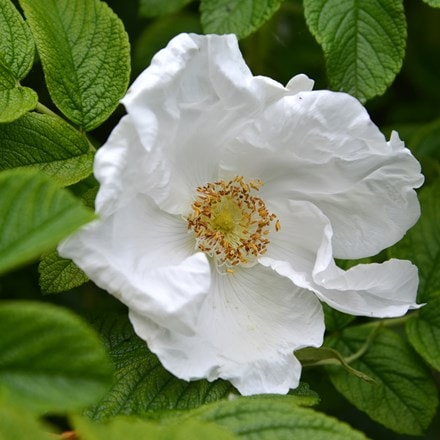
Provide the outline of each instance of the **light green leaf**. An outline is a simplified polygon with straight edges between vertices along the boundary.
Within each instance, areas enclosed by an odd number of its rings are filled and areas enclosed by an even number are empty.
[[[283,0],[243,0],[239,1],[233,0],[201,0],[201,21],[205,33],[224,34],[235,33],[238,38],[243,38],[255,31],[267,21],[271,18],[271,17],[278,9]]]
[[[54,440],[54,437],[49,434],[47,428],[37,421],[33,415],[28,413],[21,408],[12,407],[9,403],[0,402],[0,439],[5,440],[26,440],[30,439],[35,440]]]
[[[111,381],[111,367],[102,343],[92,329],[69,311],[53,305],[21,301],[22,302],[5,302],[0,305],[0,367],[0,388],[7,391],[6,398],[11,402],[38,413],[51,412],[60,412],[82,408],[96,400],[104,391]]]
[[[304,0],[305,15],[309,29],[323,49],[327,65],[327,71],[331,86],[334,90],[347,92],[364,101],[383,93],[392,82],[402,66],[404,56],[406,40],[406,22],[402,0],[381,0],[369,1],[347,0]]]
[[[178,11],[180,9],[192,1],[193,0],[140,0],[139,11],[139,15],[146,17],[154,17],[163,15]]]
[[[19,0],[34,35],[42,62],[48,89],[52,99],[57,106],[68,118],[88,131],[96,127],[106,120],[115,109],[126,90],[129,80],[130,66],[128,38],[121,21],[104,2],[97,0]]]
[[[366,412],[372,419],[401,434],[421,435],[430,423],[436,411],[438,400],[436,387],[429,373],[409,346],[396,333],[382,328],[374,342],[363,356],[351,363],[352,367],[368,375],[376,381],[376,385],[367,383],[339,369],[331,368],[330,377],[333,384],[340,393],[355,406],[362,411]],[[330,337],[327,342],[346,357],[354,354],[362,347],[371,332],[371,328],[365,326],[345,330],[338,336]]]
[[[432,7],[435,7],[440,8],[440,0],[422,0],[426,3]]]
[[[0,172],[0,275],[36,258],[41,254],[51,249],[62,239],[82,225],[93,219],[95,215],[66,190],[60,188],[46,177],[32,170],[9,170]]]
[[[0,149],[0,170],[19,167],[34,167],[39,169],[62,185],[70,185],[83,179],[92,173],[94,153],[90,149],[87,139],[67,123],[60,118],[36,113],[29,113],[9,124],[0,124],[0,135],[2,142]]]
[[[10,0],[0,0],[0,123],[5,123],[10,122],[18,118],[27,112],[35,108],[38,101],[37,95],[32,89],[20,86],[19,81],[26,76],[32,66],[34,57],[35,48],[31,33],[27,25]]]
[[[131,440],[233,440],[238,438],[225,429],[213,423],[209,423],[197,420],[186,420],[173,425],[160,426],[159,424],[134,418],[124,417],[116,417],[103,424],[92,423],[82,418],[76,417],[73,422],[77,432],[82,440],[121,440],[119,439]]]
[[[233,388],[229,383],[222,381],[209,382],[205,380],[189,382],[178,379],[162,367],[157,357],[148,350],[146,343],[135,335],[131,325],[126,317],[118,317],[113,315],[98,324],[98,329],[106,343],[111,357],[115,366],[115,377],[113,385],[108,394],[96,405],[87,410],[86,415],[95,420],[102,419],[121,414],[128,415],[168,409],[185,409],[194,408],[206,403],[221,399],[233,392]]]
[[[243,439],[256,440],[325,440],[356,440],[367,439],[364,435],[346,424],[328,416],[310,409],[298,406],[297,401],[290,396],[269,396],[240,397],[230,401],[221,401],[206,405],[190,412],[190,417],[195,417],[205,421],[217,423]]]
[[[18,86],[13,88],[2,90],[0,85],[0,123],[6,123],[11,122],[19,118],[27,112],[34,109],[36,106],[38,101],[38,97],[35,91],[27,87]]]
[[[32,35],[27,25],[11,1],[12,0],[0,0],[0,65],[11,73],[17,81],[25,77],[31,68],[33,63],[34,57],[35,47]]]
[[[53,251],[46,255],[44,255],[39,265],[40,281],[40,285],[43,294],[52,294],[64,292],[79,286],[88,281],[88,278],[82,270],[78,268],[72,260],[60,257],[57,251]]]

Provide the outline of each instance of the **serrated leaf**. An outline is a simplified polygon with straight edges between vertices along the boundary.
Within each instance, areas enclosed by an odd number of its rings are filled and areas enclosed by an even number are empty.
[[[4,90],[0,90],[0,123],[9,123],[19,118],[26,113],[34,109],[38,102],[38,97],[35,91],[27,87],[16,86],[16,87]]]
[[[347,0],[304,0],[304,8],[307,23],[311,32],[323,49],[327,66],[327,71],[331,86],[334,90],[347,92],[364,101],[383,93],[392,82],[402,66],[405,51],[406,37],[406,23],[403,2],[399,0],[381,0],[369,1]]]
[[[69,119],[88,131],[96,127],[106,120],[115,109],[128,86],[130,67],[128,38],[121,21],[104,2],[97,0],[19,0],[23,9],[36,41],[44,72],[48,89],[54,103]]]
[[[36,258],[41,254],[51,249],[63,238],[94,218],[94,214],[66,190],[60,188],[46,177],[32,170],[4,170],[0,175],[0,275]]]
[[[0,123],[5,123],[13,121],[32,109],[37,105],[38,99],[37,95],[32,89],[20,86],[19,81],[26,76],[32,66],[34,57],[35,48],[31,32],[19,13],[10,0],[0,0]]]
[[[38,440],[53,440],[53,436],[48,433],[48,429],[35,419],[33,415],[28,413],[21,408],[16,408],[7,403],[0,402],[0,439],[5,440],[23,440],[27,439]]]
[[[257,440],[311,440],[347,440],[345,439],[356,440],[367,439],[362,433],[353,429],[348,425],[333,418],[310,409],[301,407],[289,396],[255,396],[246,398],[240,397],[230,401],[221,401],[206,405],[189,413],[191,417],[195,417],[208,422],[214,422],[224,427],[242,439]]]
[[[178,379],[162,367],[157,357],[148,350],[146,343],[135,335],[131,325],[126,317],[118,317],[113,315],[108,317],[97,324],[97,328],[107,345],[108,350],[115,366],[115,376],[113,385],[108,394],[103,397],[97,404],[86,411],[87,416],[96,420],[108,418],[120,414],[128,415],[168,409],[185,409],[194,408],[206,403],[225,398],[233,391],[233,387],[227,382],[219,380],[211,383],[205,380],[189,382]]]
[[[63,258],[59,255],[57,251],[53,251],[46,255],[44,255],[39,265],[40,281],[40,285],[43,294],[52,294],[59,293],[70,290],[83,284],[88,281],[88,277],[82,270],[78,268],[72,260]]]
[[[360,410],[365,412],[375,421],[401,434],[421,435],[430,423],[436,411],[438,400],[436,387],[427,369],[421,364],[419,359],[406,343],[396,333],[382,328],[367,352],[361,358],[350,363],[353,367],[371,377],[376,381],[376,385],[369,384],[340,370],[330,369],[330,378],[336,389],[349,401]],[[345,356],[353,355],[362,347],[372,330],[368,326],[346,329],[338,336],[331,336],[327,342]]]
[[[53,305],[21,301],[22,302],[5,302],[0,305],[0,367],[0,387],[7,392],[6,398],[15,404],[39,413],[68,411],[81,408],[97,399],[105,390],[111,380],[111,367],[101,342],[93,330],[80,319],[69,311]]]
[[[243,0],[239,1],[233,0],[201,0],[201,21],[205,33],[224,34],[235,33],[240,40],[255,31],[267,21],[271,18],[271,17],[278,9],[283,0]]]
[[[169,0],[165,1],[161,0],[140,0],[139,9],[139,15],[146,17],[154,17],[163,15],[178,11],[180,9],[192,1],[193,0]]]
[[[87,139],[71,126],[60,118],[31,112],[11,123],[0,125],[0,135],[2,142],[0,149],[0,170],[21,167],[34,167],[39,169],[62,185],[70,185],[83,179],[92,173],[94,153],[90,149]]]
[[[161,426],[159,424],[134,418],[124,417],[117,417],[112,419],[106,423],[100,424],[92,423],[82,418],[75,417],[73,423],[82,440],[118,440],[122,439],[131,440],[207,440],[233,440],[238,438],[225,429],[215,424],[197,420],[187,420],[176,424]]]
[[[420,309],[417,316],[413,319],[409,320],[406,325],[406,331],[410,342],[421,356],[436,370],[440,372],[440,291],[432,292],[425,306]]]

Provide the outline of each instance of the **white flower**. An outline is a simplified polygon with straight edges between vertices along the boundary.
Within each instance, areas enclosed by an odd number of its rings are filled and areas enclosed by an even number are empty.
[[[234,36],[204,36],[181,34],[155,56],[150,67],[141,74],[122,101],[128,112],[96,155],[95,174],[101,185],[95,205],[100,218],[60,245],[60,255],[72,258],[96,284],[110,292],[128,306],[134,329],[172,374],[187,380],[201,378],[230,380],[242,394],[285,393],[298,385],[301,367],[293,352],[305,346],[321,346],[324,328],[321,300],[336,309],[356,315],[386,317],[402,315],[414,305],[418,281],[417,270],[410,262],[393,259],[382,264],[358,265],[345,272],[336,266],[333,258],[352,259],[371,256],[398,241],[419,217],[419,206],[414,189],[423,183],[419,165],[394,132],[387,143],[360,103],[347,94],[312,90],[313,82],[304,75],[295,76],[285,87],[267,77],[253,76],[245,64]]]

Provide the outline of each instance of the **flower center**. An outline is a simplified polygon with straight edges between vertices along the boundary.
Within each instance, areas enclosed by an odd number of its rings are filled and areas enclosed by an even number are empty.
[[[197,197],[192,206],[192,213],[187,217],[188,229],[195,233],[197,248],[214,258],[219,266],[253,265],[258,257],[266,252],[269,241],[270,224],[277,218],[275,214],[269,213],[262,199],[254,195],[263,184],[260,180],[251,180],[247,184],[241,175],[226,183],[223,179],[197,188]],[[276,220],[275,227],[276,232],[280,229],[280,222]]]

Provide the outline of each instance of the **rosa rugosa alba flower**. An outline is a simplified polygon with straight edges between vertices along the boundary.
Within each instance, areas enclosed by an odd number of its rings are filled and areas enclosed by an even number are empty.
[[[150,66],[138,77],[122,101],[128,111],[95,157],[95,174],[101,185],[95,205],[100,218],[60,244],[60,255],[72,258],[93,281],[126,304],[135,330],[170,372],[184,380],[225,378],[243,394],[284,393],[298,385],[301,367],[293,352],[305,346],[321,346],[324,329],[321,301],[342,312],[373,317],[399,316],[415,306],[418,272],[411,262],[393,259],[382,264],[362,264],[345,271],[336,266],[333,258],[356,259],[373,255],[398,241],[420,216],[415,189],[423,183],[419,165],[394,132],[388,143],[358,101],[347,94],[312,90],[313,82],[304,75],[295,76],[285,87],[267,77],[253,76],[244,62],[234,36],[180,34],[155,56]]]

